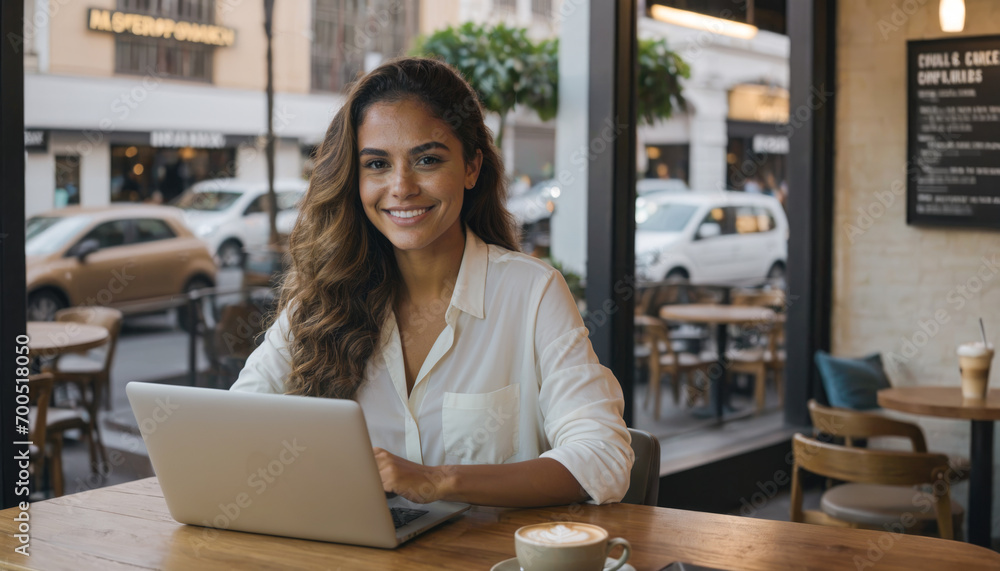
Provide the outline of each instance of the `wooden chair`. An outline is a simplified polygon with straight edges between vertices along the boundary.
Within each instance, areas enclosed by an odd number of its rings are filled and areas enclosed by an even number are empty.
[[[56,321],[77,323],[100,326],[108,329],[109,339],[104,348],[103,354],[96,357],[71,355],[58,356],[45,370],[54,374],[54,384],[66,383],[73,385],[79,390],[88,418],[87,428],[92,470],[95,474],[100,463],[106,462],[106,453],[100,433],[99,410],[102,406],[106,409],[111,409],[110,372],[123,319],[122,312],[111,308],[92,306],[66,308],[55,313]]]
[[[217,323],[204,337],[205,350],[211,364],[214,386],[228,389],[235,380],[246,361],[257,345],[256,341],[258,336],[265,328],[265,309],[250,301],[245,301],[222,307]]]
[[[766,406],[766,381],[769,375],[774,379],[775,389],[779,400],[779,404],[783,404],[783,377],[785,362],[785,353],[783,349],[784,325],[783,318],[772,323],[761,325],[760,330],[765,336],[765,344],[742,350],[727,350],[727,358],[730,365],[727,369],[727,382],[731,383],[730,376],[734,374],[747,374],[754,377],[754,397],[756,412],[760,413]],[[784,307],[784,292],[780,290],[772,291],[736,292],[732,294],[732,305],[752,305],[774,309]]]
[[[64,478],[62,462],[63,434],[69,430],[80,430],[90,444],[91,433],[88,429],[90,424],[85,412],[79,409],[54,407],[50,405],[54,382],[54,376],[50,372],[29,376],[29,388],[31,400],[36,404],[29,410],[29,423],[33,427],[31,436],[32,446],[31,454],[37,458],[34,467],[34,476],[37,484],[47,465],[51,478],[53,496],[58,497],[64,495]]]
[[[650,374],[649,389],[646,402],[652,401],[654,418],[658,420],[661,406],[660,385],[663,374],[669,374],[675,404],[679,404],[681,387],[685,379],[688,378],[689,396],[689,405],[694,398],[707,398],[707,389],[698,385],[689,377],[697,371],[705,372],[704,378],[707,378],[707,368],[716,361],[706,355],[697,355],[674,351],[666,324],[657,318],[646,316],[635,316],[635,323],[637,330],[641,330],[649,349],[648,365]]]
[[[29,376],[27,383],[28,388],[29,418],[30,432],[29,439],[32,443],[29,448],[29,454],[31,458],[31,469],[35,484],[34,490],[41,490],[40,482],[45,472],[48,412],[53,388],[52,374],[44,373]]]
[[[928,452],[924,433],[918,425],[876,414],[849,409],[824,406],[811,398],[808,406],[815,431],[830,436],[843,438],[846,446],[853,447],[856,439],[866,439],[874,437],[896,437],[905,438],[910,441],[913,452],[924,453]],[[971,464],[967,458],[955,455],[948,455],[950,469],[949,480],[953,483],[967,479],[971,470]]]
[[[879,451],[828,444],[797,433],[793,439],[794,465],[792,479],[790,521],[869,529],[890,529],[901,532],[922,530],[926,524],[936,522],[939,535],[945,539],[954,539],[955,529],[961,529],[962,507],[950,500],[950,484],[947,477],[948,461],[944,455],[895,451]],[[851,483],[836,486],[825,492],[821,501],[821,512],[802,510],[802,470]],[[860,505],[846,500],[855,491],[858,484],[868,485],[869,493],[864,496]],[[931,484],[935,493],[922,492],[912,486]],[[933,506],[933,510],[919,509],[921,505]]]
[[[660,446],[657,438],[646,431],[629,428],[631,439],[631,446],[635,455],[635,460],[630,473],[630,487],[620,503],[656,506],[658,498],[660,461]]]

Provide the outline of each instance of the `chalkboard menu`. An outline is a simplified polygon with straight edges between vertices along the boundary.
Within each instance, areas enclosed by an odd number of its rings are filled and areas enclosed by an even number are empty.
[[[907,224],[916,224],[1000,228],[1000,36],[908,41],[907,72],[908,137],[907,142]]]

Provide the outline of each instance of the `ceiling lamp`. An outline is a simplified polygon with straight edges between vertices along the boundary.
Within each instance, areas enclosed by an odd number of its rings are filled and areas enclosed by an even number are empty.
[[[661,5],[652,5],[651,14],[653,18],[663,22],[744,39],[751,39],[757,34],[758,28],[748,24],[710,16],[694,12],[682,10]],[[942,0],[942,15],[944,3],[950,0]]]
[[[960,32],[964,30],[965,12],[966,12],[964,0],[941,0],[939,8],[939,18],[942,31],[947,32]]]

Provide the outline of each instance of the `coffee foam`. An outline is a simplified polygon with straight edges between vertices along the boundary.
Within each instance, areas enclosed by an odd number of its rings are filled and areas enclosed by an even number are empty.
[[[985,357],[991,355],[993,351],[993,347],[992,344],[988,346],[983,344],[982,342],[970,342],[958,346],[957,351],[958,355],[966,357]]]
[[[570,523],[555,523],[546,525],[538,525],[519,532],[522,538],[535,543],[547,545],[573,545],[590,543],[604,538],[606,534],[603,529]]]

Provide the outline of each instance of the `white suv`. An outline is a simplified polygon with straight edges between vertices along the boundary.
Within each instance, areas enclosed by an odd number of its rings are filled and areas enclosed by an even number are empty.
[[[183,209],[187,225],[207,244],[209,251],[216,255],[220,266],[227,267],[243,266],[246,249],[264,246],[269,240],[269,224],[266,207],[267,181],[248,181],[230,178],[206,180],[195,184],[174,200],[172,204]],[[297,179],[275,180],[275,189],[278,209],[276,223],[278,233],[290,234],[298,215],[298,204],[304,196],[308,186],[308,181]]]
[[[782,205],[773,197],[742,192],[718,191],[714,192],[654,193],[641,196],[636,203],[637,232],[635,242],[637,278],[644,281],[658,281],[668,278],[687,278],[693,283],[745,284],[784,277],[787,254],[788,224]]]

